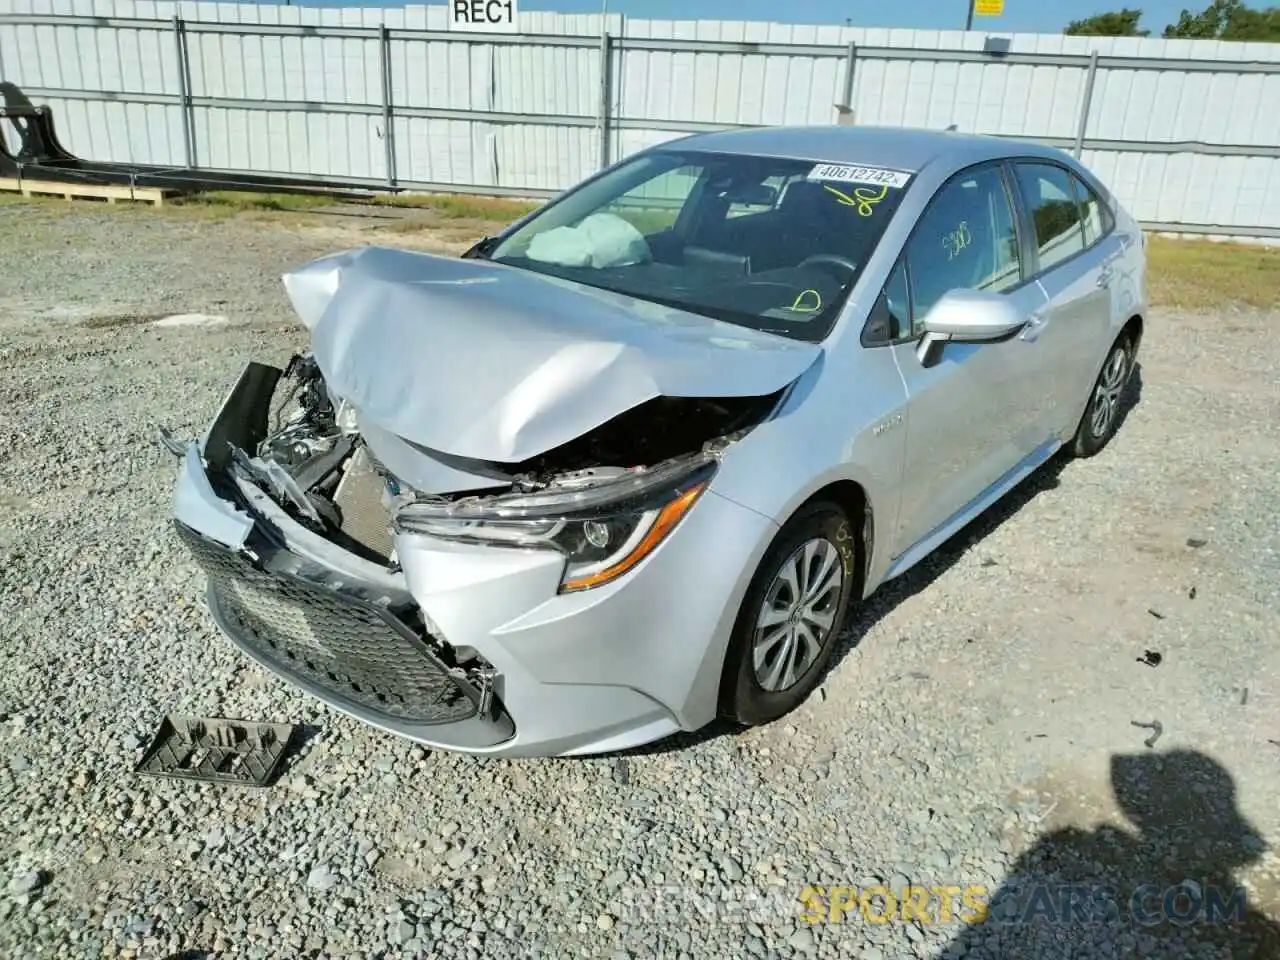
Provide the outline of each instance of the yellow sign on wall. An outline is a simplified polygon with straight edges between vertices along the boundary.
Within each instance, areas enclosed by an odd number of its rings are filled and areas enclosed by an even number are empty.
[[[974,14],[980,16],[999,16],[1003,14],[1003,10],[1004,4],[1003,0],[973,0],[974,4]]]

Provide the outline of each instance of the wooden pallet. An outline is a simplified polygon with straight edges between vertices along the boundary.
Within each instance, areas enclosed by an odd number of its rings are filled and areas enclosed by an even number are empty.
[[[177,191],[152,187],[133,187],[126,185],[78,184],[24,179],[0,178],[0,191],[21,193],[24,197],[41,196],[60,196],[67,200],[78,198],[89,198],[104,199],[110,204],[123,200],[151,203],[155,206],[162,206],[166,198],[176,195]]]

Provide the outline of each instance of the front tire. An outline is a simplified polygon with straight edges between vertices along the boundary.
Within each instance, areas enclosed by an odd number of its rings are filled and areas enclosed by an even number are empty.
[[[804,506],[780,529],[749,585],[730,640],[721,687],[721,714],[743,725],[758,725],[777,719],[803,702],[822,678],[834,652],[856,584],[857,548],[851,523],[843,510],[832,502],[820,501]]]
[[[1121,414],[1121,400],[1133,369],[1136,344],[1134,338],[1126,334],[1114,344],[1094,385],[1088,404],[1070,446],[1075,457],[1090,457],[1100,452],[1110,441],[1117,430]]]

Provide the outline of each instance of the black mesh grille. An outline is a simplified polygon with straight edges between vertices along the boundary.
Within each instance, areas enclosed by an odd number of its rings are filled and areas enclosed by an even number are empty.
[[[379,606],[291,576],[260,571],[246,557],[210,542],[179,522],[177,532],[209,577],[212,596],[227,626],[241,642],[282,673],[311,681],[344,699],[393,718],[424,723],[444,723],[467,719],[478,712],[473,700],[446,671],[442,664],[387,611]]]

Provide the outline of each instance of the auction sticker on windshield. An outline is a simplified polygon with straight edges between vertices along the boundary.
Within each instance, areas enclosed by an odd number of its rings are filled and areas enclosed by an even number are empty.
[[[904,187],[910,179],[910,174],[899,171],[874,167],[833,164],[817,164],[808,174],[807,179],[815,180],[858,183],[899,188]]]

